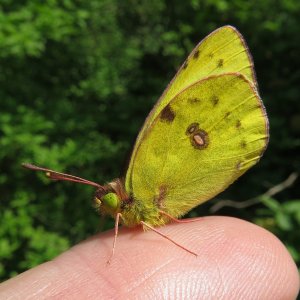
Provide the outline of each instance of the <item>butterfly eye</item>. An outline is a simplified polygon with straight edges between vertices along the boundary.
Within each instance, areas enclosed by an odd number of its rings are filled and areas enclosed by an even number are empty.
[[[116,193],[110,192],[108,193],[102,197],[100,201],[102,202],[105,207],[109,210],[116,211],[119,206],[120,200]]]

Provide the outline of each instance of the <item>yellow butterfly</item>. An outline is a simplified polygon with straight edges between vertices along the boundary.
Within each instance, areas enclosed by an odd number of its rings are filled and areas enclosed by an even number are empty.
[[[260,159],[268,142],[268,121],[264,107],[258,93],[252,59],[245,42],[240,33],[233,26],[224,26],[214,31],[198,44],[181,67],[147,118],[135,144],[125,179],[117,179],[103,186],[81,178],[28,164],[23,165],[34,170],[46,172],[49,178],[56,180],[65,180],[96,186],[95,204],[98,210],[115,218],[115,236],[112,254],[114,252],[119,222],[129,227],[141,225],[158,233],[182,248],[196,255],[194,252],[180,245],[154,228],[165,224],[182,216],[196,206],[220,193]]]

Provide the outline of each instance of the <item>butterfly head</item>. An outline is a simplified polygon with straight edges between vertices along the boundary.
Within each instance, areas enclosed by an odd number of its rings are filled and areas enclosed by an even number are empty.
[[[124,204],[129,202],[129,198],[125,190],[123,181],[120,179],[116,179],[104,186],[100,186],[96,191],[94,199],[94,205],[96,209],[102,213],[111,215],[113,218],[119,211],[120,213]]]

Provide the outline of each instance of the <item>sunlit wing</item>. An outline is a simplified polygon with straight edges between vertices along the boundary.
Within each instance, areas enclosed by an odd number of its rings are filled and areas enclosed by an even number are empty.
[[[126,176],[125,184],[127,192],[131,190],[132,172],[133,165],[135,162],[135,157],[139,147],[147,130],[151,125],[153,121],[160,113],[165,106],[180,92],[190,85],[206,77],[213,75],[217,75],[229,72],[237,72],[243,74],[255,87],[257,86],[251,56],[244,40],[240,33],[233,26],[225,26],[216,30],[209,35],[196,46],[179,70],[158,101],[147,118],[139,134],[134,147]]]
[[[214,75],[199,81],[191,85],[174,97],[157,116],[143,138],[143,142],[139,146],[132,169],[131,188],[132,195],[136,199],[142,199],[144,204],[156,202],[159,207],[176,218],[182,215],[194,207],[211,198],[222,191],[258,161],[266,146],[268,138],[268,122],[263,105],[256,90],[251,81],[243,75],[238,73],[228,73],[220,75]]]

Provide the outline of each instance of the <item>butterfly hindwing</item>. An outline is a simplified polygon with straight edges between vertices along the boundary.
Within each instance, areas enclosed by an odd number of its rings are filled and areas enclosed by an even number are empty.
[[[220,75],[212,75],[189,86],[173,98],[156,117],[145,134],[136,154],[132,170],[132,193],[134,198],[149,202],[156,201],[159,207],[175,217],[179,217],[197,205],[211,198],[223,190],[259,160],[266,146],[268,135],[268,126],[264,108],[254,85],[244,75],[237,73],[227,73]]]

